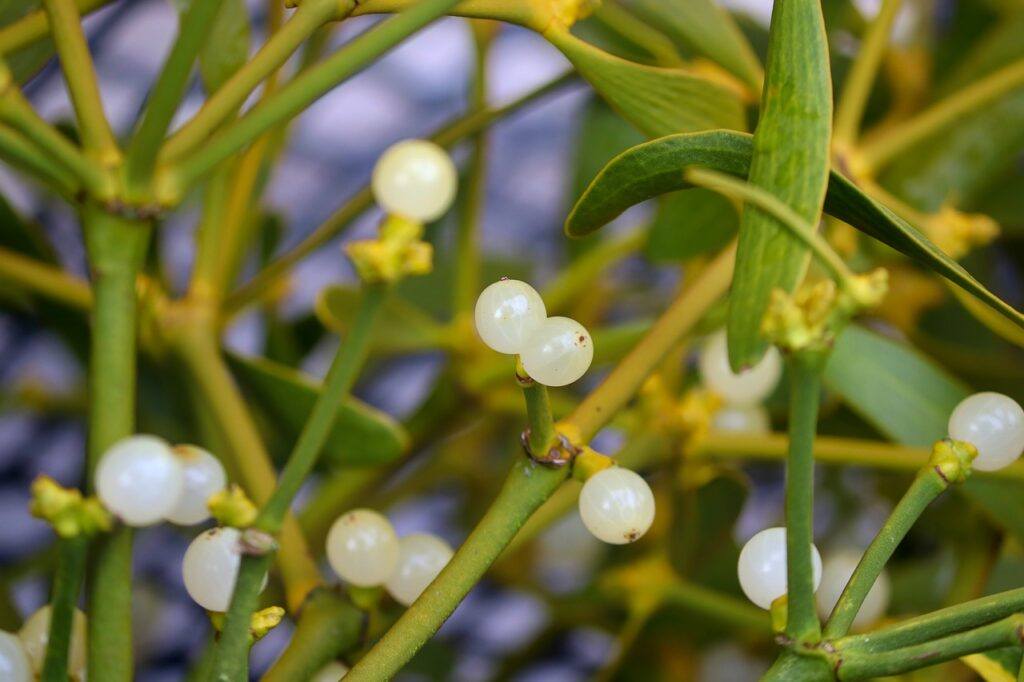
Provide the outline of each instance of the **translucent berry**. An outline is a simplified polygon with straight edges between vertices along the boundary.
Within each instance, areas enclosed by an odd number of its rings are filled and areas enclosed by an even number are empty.
[[[184,475],[184,487],[177,504],[167,518],[171,522],[181,525],[195,525],[211,517],[206,504],[210,496],[224,488],[227,481],[225,471],[219,460],[205,449],[192,445],[180,445],[172,448],[181,463]]]
[[[47,605],[39,609],[26,620],[18,634],[35,674],[42,672],[49,635],[51,607]],[[87,659],[86,636],[87,624],[85,614],[76,608],[72,622],[71,642],[68,655],[68,670],[76,680],[83,680],[86,673]]]
[[[953,411],[948,421],[948,433],[951,438],[972,443],[979,453],[972,464],[973,468],[982,471],[992,471],[1000,469],[1014,462],[1024,449],[1024,411],[1018,403],[1008,396],[993,392],[982,392],[970,396],[959,403]]]
[[[184,488],[184,474],[182,465],[167,443],[156,437],[144,435],[135,435],[118,441],[105,452],[100,461],[96,473],[96,487],[98,496],[105,507],[125,523],[132,526],[145,526],[155,524],[168,516],[176,506]]]
[[[741,551],[738,562],[738,576],[741,587],[748,598],[755,604],[764,609],[769,609],[773,601],[786,594],[787,590],[786,543],[786,528],[776,527],[764,530],[755,535],[746,543]],[[821,581],[822,564],[819,552],[812,544],[812,556],[813,578],[815,590]]]
[[[326,543],[327,558],[332,568],[342,579],[356,586],[367,587],[382,585],[387,581],[396,567],[399,555],[399,541],[388,519],[377,512],[367,509],[357,509],[348,512],[338,518],[330,528]]]
[[[702,348],[699,360],[699,367],[705,387],[720,395],[726,403],[735,406],[747,406],[759,404],[772,393],[779,381],[782,368],[779,353],[774,347],[770,347],[758,364],[737,374],[732,372],[728,361],[727,342],[726,334],[724,330],[711,335]]]
[[[771,422],[767,410],[761,405],[740,406],[728,405],[714,413],[712,420],[712,426],[714,430],[727,433],[753,435],[763,435],[771,433]]]
[[[6,680],[10,682],[32,682],[34,675],[32,664],[20,638],[12,633],[0,631],[0,680]]]
[[[539,383],[549,386],[563,386],[578,380],[587,370],[592,362],[594,350],[593,343],[588,331],[576,321],[565,317],[549,317],[543,321],[529,337],[520,352],[522,364],[529,376]]]
[[[844,549],[829,554],[824,560],[821,583],[816,592],[816,602],[820,616],[824,619],[829,616],[857,566],[862,554],[855,550]],[[890,585],[887,573],[883,570],[869,591],[852,624],[852,630],[862,631],[876,623],[884,616],[889,604],[890,592]]]
[[[377,203],[387,212],[420,221],[430,221],[438,218],[452,205],[457,189],[457,171],[448,153],[438,145],[424,140],[411,139],[399,142],[388,148],[378,159],[372,175],[372,190]]]
[[[619,467],[611,467],[595,473],[585,483],[580,493],[578,503],[581,519],[589,531],[600,540],[612,544],[626,544],[635,541],[646,533],[653,521],[655,514],[655,503],[653,493],[644,479],[631,470]]]
[[[348,672],[348,667],[341,663],[333,660],[318,671],[310,678],[310,682],[337,682],[343,678]]]
[[[478,298],[475,310],[475,320],[477,331],[484,343],[494,350],[505,354],[516,354],[521,352],[529,336],[539,328],[546,318],[546,310],[543,300],[534,288],[528,284],[519,280],[503,279],[486,287]]]
[[[432,534],[417,533],[399,539],[399,554],[395,570],[385,584],[387,590],[395,600],[406,606],[411,605],[437,576],[446,565],[453,555],[453,550],[444,540]]]
[[[227,611],[233,593],[241,562],[240,533],[237,529],[229,527],[220,527],[210,529],[198,535],[187,548],[182,563],[182,572],[185,588],[190,596],[195,602],[208,611],[221,612]],[[264,587],[267,580],[264,576]]]

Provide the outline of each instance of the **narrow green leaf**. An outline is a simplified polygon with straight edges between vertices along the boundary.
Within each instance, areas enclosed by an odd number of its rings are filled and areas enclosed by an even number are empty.
[[[420,309],[394,293],[386,301],[376,324],[371,349],[373,353],[400,354],[442,348],[448,345],[447,333],[445,328]],[[332,331],[344,336],[350,328],[359,302],[360,294],[357,288],[341,286],[330,286],[319,292],[315,305],[315,313],[323,325]]]
[[[728,131],[714,131],[705,133],[673,135],[639,145],[616,157],[595,179],[579,199],[566,221],[566,232],[571,236],[584,236],[598,229],[631,206],[659,195],[689,187],[682,176],[682,170],[688,166],[702,166],[741,177],[748,173],[753,143],[749,135]],[[862,192],[855,184],[833,169],[830,174],[824,208],[827,213],[844,221],[931,269],[969,292],[1019,326],[1024,328],[1024,316],[992,293],[912,226]]]
[[[811,224],[818,224],[828,180],[832,110],[831,81],[827,39],[819,2],[804,0],[776,0],[772,14],[761,117],[754,138],[748,181],[773,194]],[[730,362],[736,370],[757,363],[768,346],[759,331],[773,289],[792,290],[801,280],[808,262],[808,250],[773,217],[753,206],[746,206],[742,214],[727,328]]]
[[[679,68],[663,68],[637,64],[609,54],[575,37],[567,31],[548,31],[544,36],[569,59],[580,73],[611,106],[648,136],[657,137],[673,133],[721,128],[741,130],[745,128],[744,109],[737,93],[707,78]]]
[[[408,438],[401,426],[388,415],[354,398],[349,398],[343,404],[324,449],[321,461],[330,467],[386,464],[400,457],[408,446]],[[260,358],[245,358],[234,355],[228,355],[229,364],[243,386],[249,390],[254,401],[270,416],[277,420],[275,425],[285,439],[293,443],[303,426],[319,394],[320,384],[294,369]]]
[[[225,0],[222,4],[216,18],[208,40],[199,54],[199,69],[206,92],[213,92],[248,60],[250,45],[250,21],[244,0]]]
[[[655,262],[684,261],[696,256],[721,249],[732,239],[738,229],[739,217],[736,206],[721,194],[707,189],[698,188],[690,190],[666,194],[660,200],[658,209],[649,229],[649,235],[645,250],[647,257]]]
[[[750,44],[730,14],[711,0],[640,0],[633,6],[637,12],[662,30],[692,53],[705,57],[717,63],[737,77],[757,93],[761,90],[763,74],[761,63]]]

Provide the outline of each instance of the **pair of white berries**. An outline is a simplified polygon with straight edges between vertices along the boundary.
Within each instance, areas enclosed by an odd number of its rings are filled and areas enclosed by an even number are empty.
[[[764,530],[755,535],[743,546],[738,561],[738,576],[742,590],[753,603],[764,609],[770,609],[772,603],[787,593],[786,528],[776,527]],[[860,560],[860,554],[855,551],[844,549],[831,554],[823,564],[817,548],[811,544],[813,585],[816,592],[816,605],[820,617],[828,618]],[[888,607],[890,588],[888,575],[883,571],[878,577],[864,600],[852,625],[854,630],[862,630],[872,625],[882,617]]]
[[[532,379],[547,386],[563,386],[578,380],[587,371],[593,359],[593,343],[589,333],[581,324],[567,317],[547,317],[546,307],[539,293],[530,285],[519,280],[503,279],[490,285],[480,294],[475,307],[475,322],[478,333],[486,345],[501,353],[519,355],[523,367]]]
[[[445,567],[453,555],[453,550],[444,540],[432,534],[418,533],[399,538],[387,518],[377,512],[367,509],[356,509],[343,514],[332,525],[327,535],[326,550],[328,561],[334,571],[347,582],[358,587],[373,587],[383,585],[395,600],[407,607],[414,602]]]
[[[210,515],[207,505],[208,498],[226,486],[226,475],[220,461],[205,449],[190,445],[171,446],[160,438],[146,435],[136,435],[118,441],[105,452],[98,465],[96,473],[97,496],[105,507],[127,525],[139,527],[152,525],[166,519],[180,525],[193,525],[206,520]]]
[[[0,680],[7,682],[31,682],[42,672],[49,635],[51,607],[47,605],[39,609],[27,619],[17,634],[0,631]],[[80,610],[75,609],[72,624],[71,639],[68,657],[68,669],[71,679],[77,682],[83,682],[86,678],[87,653],[86,646],[86,617]]]
[[[726,332],[722,330],[711,335],[703,345],[699,359],[699,366],[704,386],[722,398],[725,405],[715,413],[712,419],[712,427],[718,431],[756,435],[771,433],[771,422],[767,411],[761,403],[774,391],[781,377],[782,365],[780,355],[775,347],[769,347],[762,359],[755,366],[735,374],[729,365]]]

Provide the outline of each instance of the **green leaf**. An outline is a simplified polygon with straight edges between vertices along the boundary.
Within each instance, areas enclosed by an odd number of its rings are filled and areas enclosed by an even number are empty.
[[[738,558],[739,550],[732,534],[749,493],[750,483],[741,472],[729,468],[715,471],[698,472],[697,476],[708,475],[705,480],[685,481],[686,489],[673,497],[674,505],[673,528],[669,543],[669,557],[673,566],[681,575],[701,584],[730,592],[738,592],[735,564]]]
[[[736,76],[757,93],[761,90],[763,75],[761,64],[753,49],[731,15],[711,0],[640,0],[634,4],[634,9],[652,24],[660,28],[689,51],[714,61]]]
[[[655,262],[682,261],[723,248],[735,234],[739,224],[739,215],[734,204],[717,192],[701,188],[667,194],[661,198],[657,212],[650,226],[645,252],[648,258]]]
[[[202,80],[207,92],[213,92],[248,60],[250,45],[250,21],[244,0],[224,0],[216,17],[208,39],[199,54],[199,69]]]
[[[818,224],[829,176],[832,99],[827,40],[819,3],[802,0],[776,0],[772,15],[761,116],[754,138],[748,181],[774,195],[812,225]],[[758,362],[768,346],[759,329],[774,289],[792,290],[802,278],[809,260],[807,247],[772,216],[753,206],[748,206],[742,211],[728,325],[729,361],[735,370]]]
[[[682,178],[682,170],[689,166],[702,166],[741,177],[748,173],[753,142],[749,135],[730,131],[713,131],[703,133],[668,136],[639,145],[616,157],[594,180],[577,202],[566,221],[565,230],[571,236],[584,236],[599,228],[633,205],[662,194],[690,187]],[[938,273],[972,294],[1019,326],[1024,327],[1024,316],[989,291],[960,265],[951,259],[910,224],[862,192],[855,184],[833,169],[830,174],[824,208],[827,213],[842,220]]]
[[[544,36],[569,59],[579,72],[610,105],[645,134],[653,138],[673,133],[720,128],[744,130],[745,120],[743,106],[737,93],[707,78],[679,68],[663,68],[637,64],[609,54],[575,37],[567,31],[551,30]]]
[[[400,425],[388,415],[350,396],[342,405],[321,457],[321,461],[331,467],[387,464],[400,457],[408,447],[408,437]],[[229,364],[243,386],[247,388],[255,402],[270,416],[275,419],[275,427],[286,440],[294,442],[304,425],[320,391],[320,384],[298,371],[261,358],[245,358],[234,355],[228,355]]]
[[[371,345],[372,353],[398,354],[443,348],[449,345],[446,329],[423,311],[394,293],[386,299],[375,326],[374,336]],[[315,304],[315,313],[325,327],[344,336],[350,328],[360,299],[360,293],[357,288],[341,286],[330,286],[320,291]]]

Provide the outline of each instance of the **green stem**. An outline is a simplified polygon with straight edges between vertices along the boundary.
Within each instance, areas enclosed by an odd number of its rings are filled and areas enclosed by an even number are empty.
[[[51,616],[43,669],[40,678],[42,682],[68,682],[68,665],[74,614],[84,572],[87,552],[87,539],[83,536],[60,540],[59,554],[51,601]]]
[[[297,263],[338,235],[359,216],[373,204],[372,192],[367,184],[300,243],[270,263],[254,277],[231,294],[225,301],[225,311],[236,312],[257,299],[261,293],[270,288]],[[432,135],[430,139],[441,146],[448,147],[531,103],[575,81],[575,73],[569,72],[550,81],[503,107],[476,111],[451,123]]]
[[[274,33],[252,58],[241,67],[210,96],[196,114],[168,139],[160,154],[160,161],[171,162],[176,161],[195,150],[241,107],[256,87],[289,59],[299,46],[332,18],[341,19],[351,11],[353,3],[349,0],[304,0],[288,21]]]
[[[753,607],[747,603],[729,595],[717,592],[690,582],[679,579],[664,587],[663,595],[665,603],[691,610],[699,614],[709,616],[731,626],[759,634],[771,634],[771,621],[767,612]]]
[[[843,85],[836,110],[833,137],[834,144],[841,145],[852,143],[856,139],[867,103],[892,30],[893,24],[902,5],[902,0],[883,0],[879,13],[868,27],[849,73]]]
[[[637,252],[647,241],[647,231],[643,229],[635,229],[624,234],[605,239],[587,250],[576,258],[547,284],[542,293],[549,314],[566,310],[571,304],[587,294],[598,277],[613,264]]]
[[[79,310],[89,310],[93,303],[92,293],[88,283],[52,265],[22,255],[16,252],[0,247],[0,280],[23,288],[31,292]]]
[[[813,571],[812,567],[814,462],[813,454],[821,387],[821,373],[824,363],[820,357],[796,354],[789,361],[791,388],[790,399],[789,430],[790,444],[786,467],[785,502],[787,557],[787,609],[786,635],[793,640],[801,642],[817,642],[821,637],[820,626],[815,609]]]
[[[262,682],[292,682],[296,680],[308,680],[322,667],[342,654],[355,648],[365,628],[364,614],[352,605],[350,601],[331,591],[321,588],[310,595],[301,613],[295,630],[288,646],[267,673],[262,677]]]
[[[258,607],[260,598],[260,588],[270,566],[272,555],[270,552],[255,556],[244,556],[242,561],[229,608],[219,637],[209,678],[210,682],[244,680],[248,678],[248,655],[251,644],[250,628],[252,615]]]
[[[45,11],[41,9],[26,14],[17,20],[10,23],[0,29],[0,55],[10,55],[36,42],[49,34],[49,20]],[[113,1],[111,0],[77,0],[77,6],[80,13],[86,14]]]
[[[35,177],[72,204],[80,187],[80,181],[64,167],[52,159],[19,133],[5,125],[0,125],[0,156],[3,160]]]
[[[864,652],[876,652],[897,649],[946,636],[958,632],[986,624],[1024,610],[1024,588],[1017,588],[973,600],[910,619],[889,627],[871,632],[844,637],[833,642],[840,652],[852,650]]]
[[[137,313],[136,281],[149,243],[150,226],[143,222],[129,220],[108,214],[93,204],[87,204],[83,211],[83,224],[95,299],[93,311],[89,372],[90,405],[88,459],[89,481],[101,456],[112,444],[134,432],[137,341],[136,337]],[[119,527],[100,543],[91,574],[89,633],[89,678],[95,682],[130,680],[132,675],[131,632],[131,528]]]
[[[569,474],[569,467],[549,468],[523,458],[514,465],[502,489],[479,523],[434,582],[348,674],[345,682],[366,682],[389,679],[401,669],[445,621],[509,543],[530,516],[561,484]]]
[[[104,164],[113,164],[119,159],[120,153],[104,112],[92,59],[82,27],[78,8],[73,0],[43,0],[57,52],[59,57],[70,97],[81,129],[83,144]]]
[[[528,377],[518,356],[516,356],[516,377],[522,389],[526,406],[528,425],[526,433],[527,441],[531,455],[536,458],[543,460],[547,452],[554,444],[557,434],[555,429],[547,387]]]
[[[409,9],[377,26],[356,38],[342,49],[299,75],[272,96],[263,101],[237,121],[227,126],[204,146],[176,163],[169,170],[172,199],[180,198],[191,185],[227,158],[252,142],[265,131],[292,118],[332,88],[364,68],[371,62],[409,36],[445,13],[458,0],[423,0]]]
[[[836,671],[839,680],[857,680],[896,675],[934,665],[970,654],[1008,646],[1021,646],[1024,627],[1024,615],[1015,614],[996,622],[939,639],[908,647],[882,652],[847,651],[840,654]]]
[[[141,192],[151,179],[158,152],[187,86],[196,57],[206,42],[224,0],[206,0],[202,2],[191,2],[180,22],[178,35],[150,94],[144,114],[128,149],[125,169],[129,192]]]
[[[670,67],[677,67],[685,64],[685,60],[681,57],[672,40],[649,24],[639,19],[618,3],[610,1],[600,3],[594,11],[594,18],[609,29],[645,51],[661,66]]]
[[[901,541],[926,508],[950,485],[934,466],[927,466],[922,469],[883,525],[866,551],[843,591],[824,628],[824,636],[832,640],[847,633],[868,593],[886,564]]]

